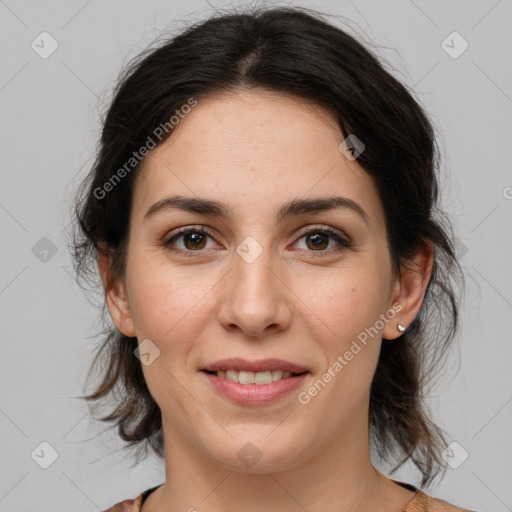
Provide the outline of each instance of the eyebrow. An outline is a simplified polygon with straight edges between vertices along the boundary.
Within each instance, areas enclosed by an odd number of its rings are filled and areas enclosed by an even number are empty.
[[[276,215],[276,220],[278,223],[287,218],[309,213],[319,213],[332,210],[341,209],[347,209],[357,214],[369,225],[369,218],[366,212],[359,204],[348,198],[337,196],[331,196],[327,197],[322,197],[302,199],[294,199],[286,203],[280,207]],[[144,216],[144,221],[160,212],[166,211],[175,208],[194,213],[214,216],[223,219],[229,218],[229,208],[226,204],[211,200],[195,197],[186,197],[178,195],[163,198],[151,206]]]

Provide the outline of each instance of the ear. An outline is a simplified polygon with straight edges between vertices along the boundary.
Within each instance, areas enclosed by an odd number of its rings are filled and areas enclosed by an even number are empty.
[[[402,266],[401,271],[401,277],[397,276],[395,281],[391,304],[399,303],[402,307],[395,315],[392,321],[387,322],[382,332],[383,339],[393,340],[404,334],[398,330],[397,325],[402,324],[407,328],[413,321],[420,310],[433,267],[434,261],[434,247],[432,241],[424,240],[421,244],[414,257],[406,262],[407,267]]]
[[[104,250],[98,250],[98,265],[100,273],[105,291],[105,296],[108,308],[112,319],[117,329],[126,336],[131,337],[136,337],[135,331],[124,280],[120,279],[114,282],[111,273],[111,256],[109,252]]]

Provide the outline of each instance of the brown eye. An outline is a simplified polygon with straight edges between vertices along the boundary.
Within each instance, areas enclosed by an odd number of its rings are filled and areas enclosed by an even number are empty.
[[[323,250],[329,245],[329,236],[323,233],[315,232],[312,234],[308,234],[305,236],[306,242],[309,248]],[[309,245],[308,241],[312,242]]]
[[[334,253],[353,247],[350,241],[342,237],[338,232],[331,228],[327,227],[323,227],[321,228],[311,229],[302,233],[298,240],[305,240],[306,251],[310,253],[310,257],[319,257],[328,256]],[[329,251],[328,247],[331,240],[336,241],[338,246]]]
[[[206,246],[208,237],[213,239],[213,234],[208,231],[203,227],[199,228],[186,228],[182,229],[163,242],[163,246],[174,252],[180,253],[186,255],[190,255],[194,252],[201,252]],[[182,247],[178,248],[174,247],[175,243],[182,238]]]
[[[193,232],[189,232],[182,235],[183,237],[184,244],[186,248],[191,250],[196,249],[200,249],[204,248],[206,238],[203,233]],[[190,242],[190,246],[188,245]]]

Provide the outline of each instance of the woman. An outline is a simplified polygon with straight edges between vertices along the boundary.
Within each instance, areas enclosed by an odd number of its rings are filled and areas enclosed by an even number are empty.
[[[117,388],[123,393],[111,415],[101,419],[116,423],[120,436],[132,446],[151,447],[165,459],[166,482],[111,507],[110,511],[162,512],[171,510],[248,511],[464,511],[423,491],[445,467],[441,455],[447,444],[442,431],[430,421],[421,397],[426,378],[449,347],[458,326],[457,287],[463,283],[448,228],[436,214],[438,153],[433,128],[413,96],[355,39],[307,9],[279,8],[218,16],[196,25],[141,56],[124,72],[107,113],[96,162],[77,199],[78,227],[74,256],[79,276],[98,267],[113,325],[94,363],[104,354],[108,365],[102,382],[88,400],[100,400]],[[382,460],[412,461],[422,474],[419,487],[387,477],[371,464],[371,442]]]

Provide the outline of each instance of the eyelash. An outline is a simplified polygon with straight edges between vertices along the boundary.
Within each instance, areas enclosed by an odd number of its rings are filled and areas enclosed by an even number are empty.
[[[307,251],[312,253],[310,257],[312,258],[325,257],[331,254],[343,251],[352,247],[352,243],[338,234],[340,233],[329,227],[323,227],[319,228],[314,228],[301,232],[298,239],[299,240],[310,234],[319,233],[330,236],[335,239],[342,246],[335,250]],[[192,251],[172,248],[171,245],[175,240],[185,234],[192,233],[198,233],[209,236],[214,239],[214,234],[203,226],[199,228],[189,228],[191,227],[182,228],[163,242],[163,246],[170,251],[186,257],[194,257],[196,253],[201,253],[203,250]]]

